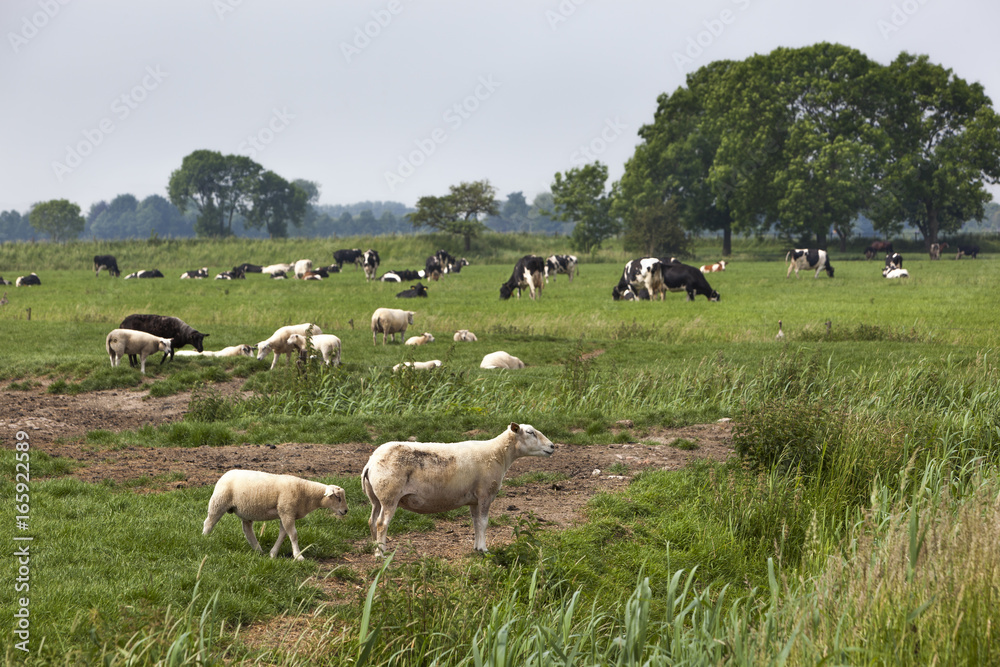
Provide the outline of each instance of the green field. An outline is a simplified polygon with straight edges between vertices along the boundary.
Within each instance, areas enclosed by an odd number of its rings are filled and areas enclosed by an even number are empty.
[[[352,267],[324,282],[274,281],[256,274],[243,281],[179,281],[180,272],[208,265],[213,273],[238,263],[329,258],[331,241],[185,243],[0,247],[0,274],[9,279],[35,269],[43,286],[7,289],[9,301],[0,314],[0,389],[79,393],[112,387],[160,396],[197,388],[185,421],[123,434],[94,430],[83,440],[90,448],[297,441],[333,444],[401,438],[456,440],[472,428],[495,432],[511,420],[530,422],[556,442],[582,446],[613,442],[612,423],[629,418],[640,428],[733,419],[738,461],[637,475],[625,493],[596,497],[585,526],[557,533],[526,526],[513,546],[455,566],[434,561],[386,570],[392,582],[364,600],[378,569],[360,582],[314,563],[255,557],[235,530],[207,544],[198,532],[210,488],[151,493],[69,480],[65,463],[33,452],[31,494],[37,532],[31,575],[45,595],[32,601],[32,640],[46,639],[36,661],[153,664],[171,654],[192,664],[256,659],[269,664],[579,664],[740,663],[997,664],[995,636],[1000,584],[994,549],[1000,538],[1000,399],[998,262],[994,259],[928,262],[925,255],[906,254],[909,280],[885,281],[878,264],[832,253],[837,278],[787,278],[779,247],[738,249],[726,272],[708,276],[721,302],[669,293],[663,302],[613,302],[610,296],[626,256],[608,251],[582,261],[572,285],[561,275],[538,299],[499,300],[499,289],[520,254],[565,252],[558,239],[517,236],[479,240],[470,266],[429,285],[430,298],[401,301],[393,296],[408,285],[369,283]],[[175,315],[207,334],[206,350],[263,340],[278,326],[311,320],[343,340],[343,367],[304,373],[265,361],[180,358],[148,365],[146,378],[127,366],[112,370],[103,346],[106,334],[133,311]],[[344,521],[314,516],[309,525],[322,533],[318,557],[335,557],[367,534],[367,502],[356,479],[330,479],[348,490],[352,511]],[[293,652],[251,650],[235,632],[237,624],[271,619],[284,612],[306,620],[317,633]],[[371,343],[370,315],[380,305],[417,311],[409,336],[432,331],[437,341],[423,348]],[[335,247],[379,247],[383,269],[419,268],[442,239],[348,239]],[[168,277],[158,281],[94,278],[89,256],[115,252],[123,271],[157,267]],[[501,348],[528,365],[517,373],[479,370],[482,355]],[[315,577],[346,581],[360,590],[354,603],[330,604]],[[425,376],[392,375],[391,366],[403,360],[443,359],[444,367]],[[4,434],[2,497],[15,495],[13,432]],[[235,381],[254,394],[247,400],[227,400],[211,394],[214,383]],[[461,327],[476,332],[479,343],[453,345],[450,335]],[[400,514],[402,529],[434,519]],[[0,520],[13,525],[12,503],[5,503]],[[0,603],[8,619],[15,603]],[[775,339],[780,318],[786,338]],[[7,661],[23,657],[8,647]]]

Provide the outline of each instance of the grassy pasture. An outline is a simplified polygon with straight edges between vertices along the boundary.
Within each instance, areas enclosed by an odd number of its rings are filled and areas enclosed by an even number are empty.
[[[256,659],[269,664],[347,664],[364,653],[366,608],[384,619],[371,664],[472,664],[476,650],[500,664],[526,664],[530,654],[578,655],[559,664],[662,664],[673,658],[758,665],[766,661],[919,664],[996,663],[989,622],[999,600],[1000,576],[985,557],[963,564],[956,551],[995,543],[1000,445],[1000,369],[995,359],[1000,326],[996,260],[931,262],[907,255],[908,281],[885,281],[876,262],[833,260],[837,278],[786,278],[783,262],[742,260],[707,278],[723,297],[718,304],[670,293],[664,302],[616,303],[609,298],[622,262],[585,263],[572,286],[561,275],[537,300],[499,301],[499,286],[524,247],[507,247],[430,287],[431,298],[399,301],[393,295],[407,285],[369,284],[353,267],[327,281],[178,281],[179,272],[232,256],[222,267],[261,257],[265,243],[143,248],[167,279],[116,281],[46,256],[5,260],[2,268],[48,265],[39,288],[7,288],[10,303],[0,313],[0,384],[14,388],[43,376],[65,390],[140,387],[168,393],[204,384],[185,422],[123,434],[93,432],[86,440],[94,447],[289,440],[333,443],[406,437],[450,439],[473,427],[492,431],[513,419],[531,422],[559,443],[610,443],[609,423],[627,417],[643,427],[734,417],[743,463],[641,475],[625,493],[595,498],[587,525],[555,535],[524,525],[520,541],[483,560],[452,567],[434,561],[387,572],[391,580],[367,607],[363,595],[375,577],[322,571],[312,558],[335,557],[367,533],[368,508],[357,479],[329,479],[348,490],[351,513],[341,521],[319,514],[303,522],[300,541],[314,545],[305,563],[256,558],[230,522],[207,544],[198,534],[210,488],[148,494],[65,479],[66,467],[35,452],[32,497],[38,531],[31,571],[44,595],[32,602],[33,638],[47,641],[37,660],[152,664],[172,649],[192,661]],[[102,345],[107,332],[133,311],[176,315],[209,335],[207,349],[260,341],[282,324],[311,320],[344,340],[343,369],[302,374],[254,360],[183,359],[147,366],[147,379],[128,368],[111,369]],[[273,618],[286,612],[315,630],[295,650],[249,648],[231,633],[239,622]],[[408,307],[418,312],[409,334],[431,331],[438,339],[427,348],[371,345],[369,315],[377,306]],[[383,254],[383,268],[416,268],[430,251],[409,238]],[[482,354],[503,348],[529,364],[522,373],[479,371]],[[257,395],[238,404],[211,397],[211,382],[236,377]],[[428,376],[388,372],[393,364],[410,359],[444,359],[446,367]],[[317,575],[358,588],[357,600],[329,605]],[[435,519],[400,512],[392,532],[416,530]],[[453,345],[450,336],[458,327],[474,330],[481,342]],[[872,604],[863,603],[880,581],[864,579],[875,569],[889,573]],[[94,248],[67,246],[86,266]],[[2,497],[13,497],[12,473],[0,480]],[[13,471],[13,453],[5,440],[2,467]],[[935,526],[933,549],[924,546],[925,526]],[[843,606],[829,604],[844,590],[854,591]],[[14,512],[6,503],[0,519],[11,526]],[[775,341],[778,318],[784,322],[785,342]],[[1,600],[5,619],[14,603]]]

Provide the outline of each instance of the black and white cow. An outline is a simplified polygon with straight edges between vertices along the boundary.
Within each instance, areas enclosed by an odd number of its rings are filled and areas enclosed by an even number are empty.
[[[398,283],[422,279],[426,277],[426,274],[424,270],[413,271],[414,270],[397,270],[395,271],[388,271],[379,278],[380,281],[385,282],[394,282]]]
[[[244,263],[237,266],[232,269],[232,273],[237,273],[242,271],[244,273],[262,273],[263,266],[248,263]]]
[[[892,253],[886,255],[885,260],[885,267],[888,269],[898,269],[902,268],[903,262],[902,256],[898,253]]]
[[[632,299],[636,299],[644,288],[650,297],[659,295],[662,301],[664,297],[664,286],[662,278],[663,264],[660,259],[653,257],[634,259],[626,263],[621,277],[617,286],[613,288],[612,295],[614,300],[629,300],[628,293],[632,293]]]
[[[546,259],[545,279],[547,283],[550,274],[555,282],[556,274],[567,274],[569,282],[572,282],[577,271],[578,261],[576,256],[572,255],[552,255]]]
[[[0,285],[12,285],[15,284],[11,282],[6,280],[1,277],[0,278]]]
[[[466,258],[462,257],[453,262],[450,266],[446,268],[446,273],[460,273],[462,268],[471,264]]]
[[[311,273],[315,274],[323,278],[328,278],[331,273],[336,273],[340,272],[340,268],[335,264],[327,266],[314,268]]]
[[[233,271],[225,271],[221,272],[215,276],[214,280],[228,280],[245,279],[245,273],[241,270],[235,270]]]
[[[980,251],[980,247],[977,245],[959,245],[956,260],[960,259],[961,257],[966,256],[976,259]]]
[[[203,279],[208,277],[208,267],[202,267],[201,269],[188,271],[181,274],[180,279]]]
[[[94,258],[94,263],[95,277],[98,277],[100,270],[107,270],[110,277],[120,277],[120,271],[116,259],[113,255],[96,255]]]
[[[834,278],[834,268],[830,265],[828,255],[826,251],[821,249],[793,249],[786,254],[786,262],[790,262],[786,276],[789,277],[794,269],[797,279],[800,270],[812,269],[815,268],[815,273],[814,278],[818,278],[820,271],[825,269],[829,277]]]
[[[137,271],[127,275],[124,279],[143,278],[163,278],[164,276],[158,269],[154,269],[152,270],[143,270]]]
[[[694,301],[696,295],[700,294],[705,296],[710,302],[717,302],[721,298],[718,292],[712,289],[701,269],[678,262],[663,264],[662,279],[665,289],[672,292],[686,291],[688,301]]]
[[[15,282],[15,286],[19,287],[22,286],[40,286],[41,282],[36,273],[32,272],[31,274],[16,278]]]
[[[526,255],[519,259],[515,266],[511,276],[500,288],[500,298],[506,300],[510,298],[516,288],[518,298],[520,298],[522,289],[527,288],[532,299],[536,299],[536,290],[539,296],[544,285],[544,260],[540,257],[532,255]]]
[[[418,282],[416,285],[412,285],[410,289],[402,291],[396,294],[396,298],[405,298],[428,297],[427,287]]]
[[[351,263],[355,264],[356,268],[362,266],[362,260],[363,252],[359,249],[341,249],[334,252],[333,255],[335,263],[339,268],[342,268],[344,263]]]
[[[372,249],[368,249],[363,253],[361,262],[365,273],[366,279],[370,281],[375,279],[380,261],[379,255],[377,251]]]

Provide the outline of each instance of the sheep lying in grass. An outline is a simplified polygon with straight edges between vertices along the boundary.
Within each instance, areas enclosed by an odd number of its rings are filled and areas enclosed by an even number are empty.
[[[393,372],[397,372],[400,368],[409,367],[418,370],[429,370],[433,368],[440,367],[443,363],[439,360],[430,360],[432,361],[416,362],[404,362],[393,366]]]
[[[254,351],[252,346],[247,344],[241,344],[227,347],[217,351],[204,350],[202,353],[195,350],[180,350],[175,353],[176,356],[192,356],[215,357],[235,357],[239,356],[254,357]]]
[[[274,369],[281,354],[286,354],[290,365],[292,361],[292,355],[299,353],[299,348],[289,343],[288,339],[293,333],[308,337],[323,333],[317,325],[310,323],[302,324],[285,326],[276,330],[269,339],[262,341],[257,345],[258,352],[257,359],[262,360],[272,351],[274,355],[270,369]]]
[[[426,332],[419,336],[415,336],[410,338],[405,341],[405,345],[423,345],[434,341],[434,337],[430,332]]]
[[[496,368],[507,369],[523,369],[525,365],[520,359],[509,354],[504,351],[498,351],[485,355],[480,365],[481,369],[492,369]]]
[[[458,330],[454,335],[452,339],[456,342],[475,342],[478,340],[475,334],[468,330]]]
[[[339,366],[341,359],[341,341],[339,337],[331,334],[314,334],[311,339],[313,348],[322,355],[324,364],[328,365]],[[309,342],[307,338],[300,334],[292,334],[288,339],[288,344],[293,346],[299,350],[300,359],[304,360],[308,352]]]
[[[169,354],[171,350],[171,339],[158,337],[141,331],[126,329],[115,329],[106,336],[106,349],[109,355],[112,367],[117,367],[122,357],[129,355],[138,355],[140,362],[140,370],[144,375],[146,359],[149,355],[161,351]]]
[[[490,506],[498,492],[504,476],[514,460],[526,456],[550,456],[554,451],[553,443],[529,424],[511,423],[508,429],[491,440],[450,443],[388,442],[378,447],[372,454],[362,473],[362,486],[372,505],[369,527],[379,555],[385,555],[388,527],[398,506],[421,515],[442,512],[470,505],[474,529],[476,551],[485,552],[487,548],[485,536]]]
[[[254,534],[252,525],[254,521],[280,520],[278,538],[270,552],[271,559],[276,556],[287,534],[290,539],[295,560],[304,560],[299,548],[295,521],[322,507],[332,510],[342,517],[347,514],[346,494],[342,488],[334,485],[327,485],[290,475],[279,475],[263,472],[243,470],[230,470],[218,480],[208,506],[208,514],[203,526],[203,534],[207,536],[225,513],[234,513],[242,522],[243,531],[250,545],[258,552],[263,552]]]

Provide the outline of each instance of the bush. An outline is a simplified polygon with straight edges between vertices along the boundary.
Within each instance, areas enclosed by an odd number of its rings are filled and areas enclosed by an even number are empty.
[[[819,403],[809,401],[803,398],[783,399],[739,412],[734,421],[733,440],[736,453],[755,470],[763,470],[779,464],[784,469],[799,468],[806,474],[816,470],[827,448],[839,440],[842,416],[829,411]]]

